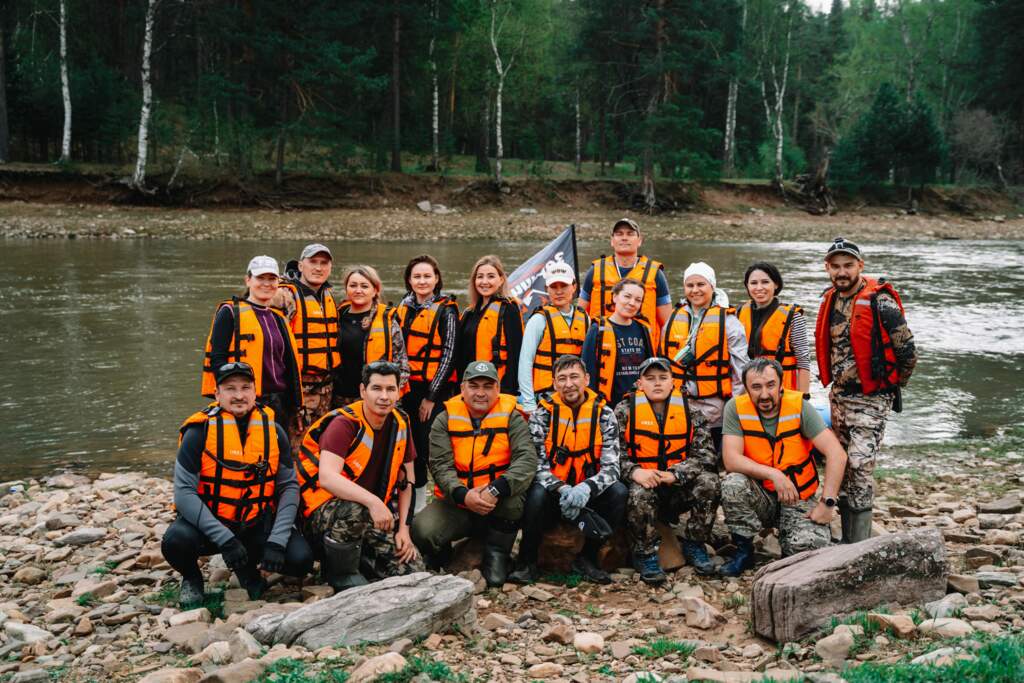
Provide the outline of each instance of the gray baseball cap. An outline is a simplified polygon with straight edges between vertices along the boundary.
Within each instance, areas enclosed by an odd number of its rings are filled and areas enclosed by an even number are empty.
[[[300,260],[305,260],[319,253],[325,253],[333,262],[333,257],[329,248],[323,244],[317,243],[306,245],[302,251],[300,256]]]
[[[647,369],[654,367],[666,371],[671,372],[671,364],[668,358],[655,356],[646,359],[640,364],[638,374],[643,375]]]
[[[468,364],[463,376],[463,381],[483,377],[491,379],[495,381],[500,381],[496,367],[493,363],[486,361],[473,361]]]

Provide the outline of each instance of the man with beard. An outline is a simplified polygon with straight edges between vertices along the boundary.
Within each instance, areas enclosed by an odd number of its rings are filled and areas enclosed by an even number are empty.
[[[902,411],[901,389],[907,385],[917,361],[914,339],[908,327],[900,297],[892,286],[883,279],[863,276],[864,262],[858,246],[840,237],[835,239],[825,255],[825,266],[833,285],[825,292],[818,315],[815,336],[815,346],[820,378],[824,386],[831,384],[830,395],[832,427],[850,458],[840,492],[840,506],[844,543],[856,542],[870,538],[874,492],[873,471],[890,410]]]
[[[777,527],[783,556],[826,546],[831,538],[829,526],[838,503],[837,494],[847,460],[846,453],[833,433],[827,429],[816,409],[797,390],[783,390],[783,368],[776,360],[761,357],[751,361],[745,368],[742,377],[746,393],[733,398],[726,404],[723,417],[723,463],[729,473],[722,481],[722,508],[736,548],[735,556],[718,570],[724,576],[737,576],[753,565],[753,537],[765,527]],[[823,453],[826,459],[825,482],[821,485],[811,447]]]

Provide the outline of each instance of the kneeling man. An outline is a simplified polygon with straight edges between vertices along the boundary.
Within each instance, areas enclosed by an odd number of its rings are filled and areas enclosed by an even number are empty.
[[[197,558],[219,553],[252,599],[259,599],[267,585],[258,569],[300,577],[312,570],[313,558],[307,543],[293,526],[299,502],[299,488],[291,458],[287,433],[275,419],[273,409],[256,404],[255,377],[252,367],[242,361],[224,364],[216,370],[215,403],[189,417],[181,427],[174,476],[174,502],[178,515],[163,536],[161,550],[168,563],[181,574],[180,601],[183,606],[201,603],[204,597],[203,580]]]
[[[753,538],[763,528],[778,527],[782,555],[786,556],[827,545],[831,539],[830,527],[838,502],[837,497],[848,457],[836,437],[824,424],[818,411],[799,392],[782,389],[782,366],[774,359],[758,358],[747,364],[741,376],[747,393],[733,398],[726,404],[723,415],[723,460],[728,474],[722,482],[722,504],[726,521],[737,549],[734,558],[719,569],[723,576],[737,576],[754,565]],[[820,485],[812,447],[826,456],[825,486]]]
[[[515,396],[500,393],[498,373],[493,363],[473,360],[466,368],[461,385],[461,393],[445,402],[445,410],[437,415],[431,427],[429,468],[435,484],[434,501],[416,516],[411,529],[414,543],[424,554],[428,566],[435,569],[444,567],[450,558],[452,541],[474,535],[482,534],[484,543],[481,573],[489,586],[503,586],[509,573],[511,550],[515,540],[527,490],[533,481],[537,466],[537,458],[526,422],[517,409]]]
[[[529,583],[539,579],[538,550],[544,530],[560,518],[576,521],[585,507],[601,517],[614,529],[622,521],[628,490],[619,480],[619,455],[618,430],[613,411],[602,397],[588,388],[590,379],[580,358],[574,355],[561,355],[555,362],[552,369],[555,393],[548,398],[543,398],[529,420],[529,429],[540,460],[536,477],[528,492],[522,521],[523,535],[520,545],[517,570],[509,578],[515,583]],[[572,571],[595,583],[609,584],[612,578],[599,567],[598,551],[605,541],[587,537],[580,555],[572,563]]]
[[[323,555],[322,572],[327,583],[337,592],[368,583],[361,571],[362,558],[375,579],[423,570],[411,540],[409,522],[415,449],[410,433],[408,416],[396,406],[399,398],[400,365],[386,361],[375,361],[363,367],[360,388],[361,400],[329,412],[314,423],[304,435],[298,458],[298,475],[301,486],[306,535],[315,546],[322,543]]]

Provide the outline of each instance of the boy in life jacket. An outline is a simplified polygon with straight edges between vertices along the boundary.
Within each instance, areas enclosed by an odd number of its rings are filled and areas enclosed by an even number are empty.
[[[728,474],[722,481],[722,508],[737,551],[733,559],[720,567],[719,574],[735,577],[754,564],[753,537],[764,528],[777,528],[783,556],[826,546],[831,540],[830,524],[838,504],[837,496],[847,460],[846,454],[836,437],[825,425],[816,408],[797,391],[783,389],[783,368],[775,359],[756,358],[745,367],[742,377],[746,393],[730,400],[726,405],[723,418],[723,461]],[[820,481],[812,447],[824,454],[826,461],[824,484]]]
[[[615,410],[619,428],[621,454],[621,478],[629,487],[626,524],[632,545],[633,563],[645,583],[657,585],[668,579],[659,564],[660,534],[655,523],[659,521],[671,525],[677,523],[682,512],[690,511],[681,544],[686,560],[701,575],[713,574],[714,569],[703,545],[710,540],[720,496],[720,485],[717,467],[718,458],[706,420],[700,412],[690,409],[688,398],[674,386],[671,362],[665,357],[653,357],[641,364],[636,392],[627,395]]]
[[[302,498],[302,512],[307,539],[322,553],[322,572],[326,582],[337,592],[368,583],[360,564],[373,579],[409,573],[423,569],[409,532],[416,451],[411,435],[409,416],[396,407],[400,396],[401,365],[379,359],[362,367],[359,400],[329,412],[307,429],[298,457],[297,471]]]
[[[515,583],[530,583],[539,579],[538,552],[544,530],[560,519],[584,524],[581,530],[585,531],[591,515],[598,514],[613,530],[621,521],[625,510],[627,489],[619,480],[619,454],[618,429],[613,412],[602,396],[588,388],[589,377],[578,355],[562,355],[555,361],[552,369],[555,393],[542,399],[529,420],[529,428],[539,459],[536,477],[528,492],[522,521],[523,537],[520,544],[517,570],[508,578]],[[572,563],[572,571],[595,583],[608,584],[613,580],[599,565],[598,553],[605,540],[585,534],[585,541],[581,552]]]
[[[832,428],[850,457],[840,492],[840,507],[844,543],[857,542],[870,537],[874,491],[873,471],[890,411],[902,411],[901,389],[907,385],[918,360],[913,336],[908,327],[900,297],[890,283],[863,276],[864,263],[858,246],[839,237],[830,245],[825,258],[825,268],[833,285],[825,291],[818,314],[815,333],[815,348],[821,383],[830,387]]]
[[[259,570],[303,577],[312,569],[313,555],[301,534],[293,526],[299,502],[299,487],[295,476],[287,433],[276,420],[272,408],[256,405],[255,372],[246,362],[230,362],[215,368],[215,403],[188,418],[181,427],[174,476],[174,503],[178,516],[164,534],[161,550],[168,563],[181,574],[180,601],[183,606],[200,604],[204,599],[203,580],[197,561],[202,556],[221,554],[227,566],[235,572],[251,599],[258,599],[267,586]]]
[[[515,540],[527,490],[533,481],[537,467],[537,457],[526,422],[517,409],[515,396],[500,393],[498,370],[490,361],[472,361],[465,370],[458,395],[445,402],[445,410],[437,415],[431,427],[429,468],[435,484],[434,500],[415,517],[411,531],[413,541],[423,554],[428,567],[439,568],[448,564],[453,541],[470,536],[482,535],[484,543],[481,573],[489,586],[500,586],[505,583],[510,567],[510,553]]]

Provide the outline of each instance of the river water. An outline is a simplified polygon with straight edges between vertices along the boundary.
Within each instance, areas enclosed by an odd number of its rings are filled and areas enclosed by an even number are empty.
[[[240,290],[246,264],[252,255],[264,252],[283,260],[301,250],[301,242],[4,240],[0,272],[0,443],[4,444],[0,480],[70,469],[89,472],[133,468],[170,475],[180,421],[204,404],[199,394],[201,353],[215,303]],[[931,241],[863,245],[870,274],[886,274],[902,294],[922,358],[904,399],[905,411],[891,418],[885,440],[890,444],[908,444],[965,437],[992,436],[1024,421],[1024,388],[1019,380],[1024,362],[1024,245],[1017,242]],[[782,299],[803,304],[813,322],[821,290],[829,284],[822,267],[822,244],[799,242],[756,244],[675,242],[646,243],[645,252],[665,262],[674,297],[682,294],[681,273],[690,262],[703,259],[717,269],[719,283],[737,304],[742,294],[741,277],[748,263],[761,258],[778,264],[786,281]],[[401,274],[407,259],[424,251],[436,255],[445,271],[445,290],[457,292],[464,303],[467,272],[478,255],[498,253],[510,270],[537,250],[540,242],[378,242],[334,244],[336,281],[344,263],[363,262],[376,265],[385,281],[385,298],[396,302],[402,294]],[[607,248],[606,243],[579,243],[584,264]],[[825,403],[825,391],[812,379],[816,403]]]

